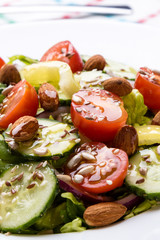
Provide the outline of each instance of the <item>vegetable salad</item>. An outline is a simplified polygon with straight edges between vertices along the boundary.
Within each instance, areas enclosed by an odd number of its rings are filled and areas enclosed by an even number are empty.
[[[0,229],[2,233],[21,233],[26,234],[79,232],[91,228],[106,226],[115,222],[130,218],[159,204],[160,197],[160,144],[160,104],[159,100],[160,92],[160,76],[150,69],[143,67],[138,71],[126,65],[112,61],[98,54],[90,57],[86,55],[80,55],[70,41],[63,41],[54,45],[44,53],[40,60],[34,59],[21,55],[11,56],[6,64],[1,57],[0,60],[0,171]]]

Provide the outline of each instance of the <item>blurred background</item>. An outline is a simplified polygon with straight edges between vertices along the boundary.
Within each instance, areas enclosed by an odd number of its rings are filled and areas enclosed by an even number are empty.
[[[48,20],[61,19],[76,19],[74,18],[82,19],[86,18],[93,19],[106,18],[112,21],[120,21],[133,22],[143,24],[147,24],[156,26],[160,26],[160,0],[98,0],[38,0],[0,0],[0,25],[9,24],[22,23]],[[118,10],[125,10],[120,13],[122,14],[117,14],[116,15],[117,11],[113,12],[110,14],[105,13],[103,14],[95,12],[91,13],[84,12],[82,6],[88,7],[94,5],[99,6],[105,6],[118,7]],[[73,6],[78,6],[79,8],[73,9]],[[64,5],[69,7],[63,9]],[[130,9],[132,11],[126,11]],[[58,10],[58,6],[60,7]],[[102,8],[104,11],[104,7]],[[100,11],[100,9],[97,10]]]

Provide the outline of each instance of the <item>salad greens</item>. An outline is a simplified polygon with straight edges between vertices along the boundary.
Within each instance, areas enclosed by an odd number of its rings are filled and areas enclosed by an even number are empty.
[[[124,106],[128,114],[128,116],[127,123],[131,125],[137,124],[141,125],[146,124],[150,122],[150,119],[144,115],[146,114],[148,109],[146,105],[144,104],[144,100],[142,95],[137,89],[133,89],[131,93],[123,97]]]

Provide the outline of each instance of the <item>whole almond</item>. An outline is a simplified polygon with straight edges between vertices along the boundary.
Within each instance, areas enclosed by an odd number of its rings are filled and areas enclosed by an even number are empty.
[[[152,123],[150,124],[155,125],[160,125],[160,111],[158,111],[152,120]]]
[[[89,206],[85,211],[83,216],[85,221],[89,226],[98,227],[106,226],[115,222],[123,216],[127,210],[127,209],[124,205],[114,202],[103,202],[105,203],[100,203],[93,205]]]
[[[124,125],[118,132],[115,137],[113,143],[114,147],[117,148],[121,149],[126,152],[129,156],[131,155],[137,150],[138,146],[138,135],[136,129],[132,126],[128,125]]]
[[[0,82],[6,84],[7,84],[7,86],[13,83],[18,83],[21,79],[20,75],[18,71],[14,65],[9,64],[5,64],[0,70]]]
[[[19,142],[20,141],[26,141],[32,139],[35,135],[39,127],[39,125],[37,119],[31,116],[25,116],[21,117],[17,120],[16,120],[12,126],[10,131],[10,135],[14,138],[14,140]]]
[[[48,83],[43,83],[45,84],[42,84],[38,91],[40,103],[42,108],[47,111],[56,111],[58,107],[59,103],[59,99],[58,94],[56,90],[53,85],[52,85]]]
[[[119,96],[124,96],[128,94],[132,91],[132,87],[131,85],[126,79],[118,77],[113,77],[109,79],[104,82],[103,85],[104,89],[110,92],[114,93]]]
[[[85,62],[84,66],[84,70],[89,71],[94,70],[92,69],[103,70],[106,64],[106,61],[103,56],[99,55],[95,55],[91,57]]]

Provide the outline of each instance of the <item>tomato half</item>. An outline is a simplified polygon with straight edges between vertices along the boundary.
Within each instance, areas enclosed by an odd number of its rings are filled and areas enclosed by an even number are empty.
[[[38,108],[38,96],[34,87],[30,85],[27,81],[23,80],[22,80],[14,86],[14,87],[7,97],[3,100],[0,115],[0,128],[4,129],[8,127],[9,124],[14,122],[19,118],[26,115],[35,116],[36,113]]]
[[[90,139],[94,141],[107,142],[113,140],[113,139],[117,132],[125,123],[127,119],[128,115],[123,106],[122,100],[116,95],[107,91],[100,89],[88,89],[84,90],[81,90],[73,95],[71,105],[71,114],[72,120],[76,128],[84,135]]]
[[[0,70],[1,68],[5,63],[4,60],[0,57]]]
[[[77,72],[78,71],[82,71],[83,67],[83,63],[81,58],[79,54],[70,41],[63,41],[61,42],[60,42],[51,47],[42,57],[40,61],[55,61],[53,60],[59,61],[66,62],[70,67],[73,73]]]
[[[91,193],[102,193],[110,191],[122,185],[123,181],[126,176],[128,167],[128,157],[126,153],[122,150],[113,148],[108,148],[105,144],[96,142],[89,142],[91,143],[86,143],[82,145],[78,151],[77,156],[81,155],[81,159],[77,165],[72,167],[71,163],[73,162],[73,158],[69,160],[66,166],[65,170],[65,174],[70,175],[72,180],[75,185]]]
[[[135,88],[138,89],[143,96],[144,98],[144,102],[148,107],[149,108],[155,110],[160,110],[160,76],[157,75],[153,73],[150,69],[146,68],[141,68],[139,72],[137,74],[135,81]]]

